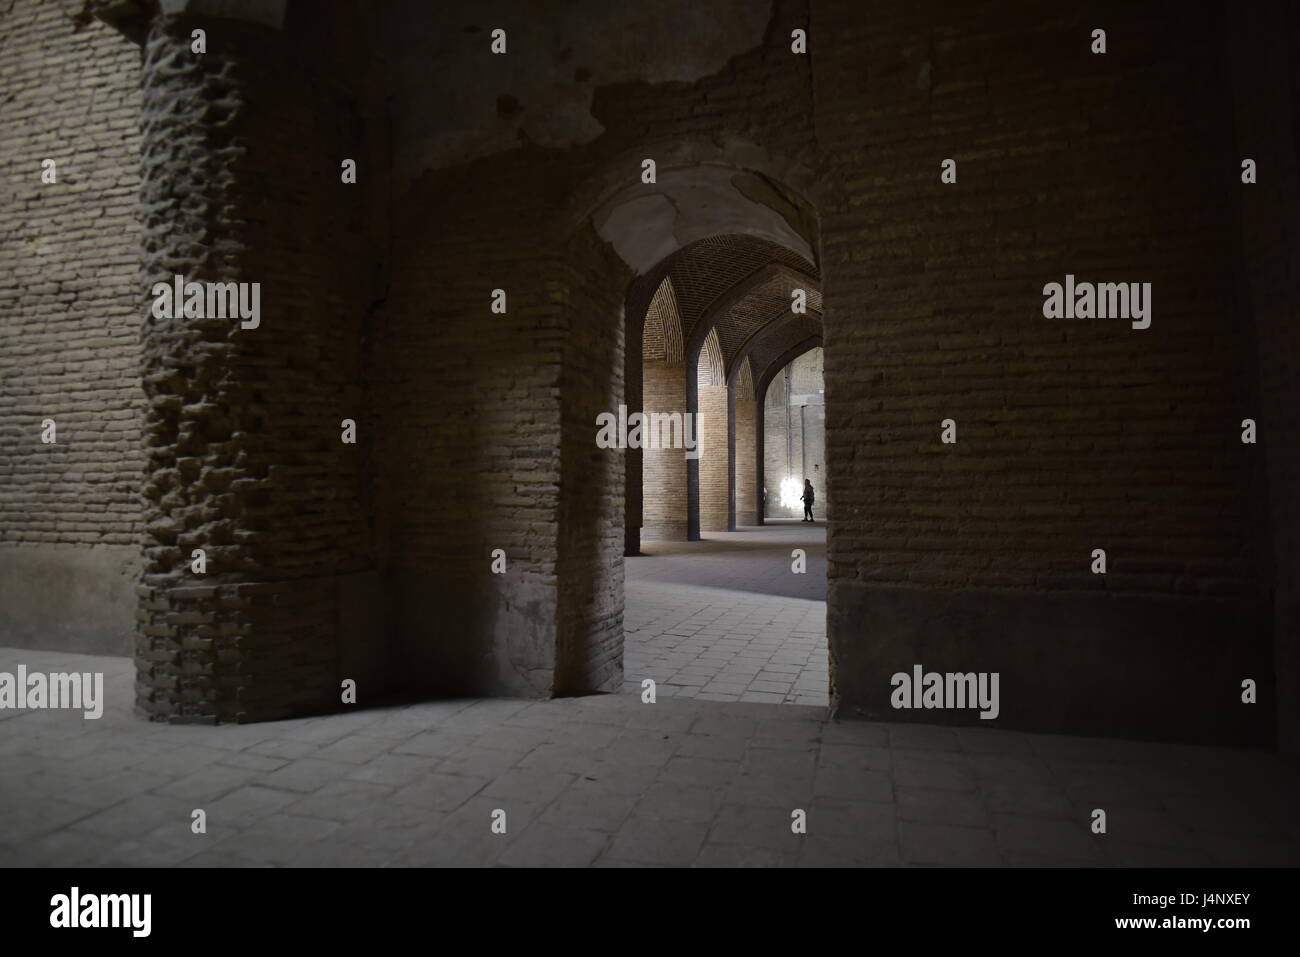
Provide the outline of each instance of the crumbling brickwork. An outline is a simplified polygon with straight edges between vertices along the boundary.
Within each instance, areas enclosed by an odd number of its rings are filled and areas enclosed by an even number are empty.
[[[144,321],[142,375],[146,398],[145,572],[140,590],[139,703],[151,715],[185,721],[256,719],[339,707],[345,637],[340,633],[352,581],[373,566],[370,535],[361,503],[365,446],[342,442],[344,418],[369,427],[362,403],[360,349],[366,272],[359,228],[364,200],[341,179],[340,162],[356,144],[355,106],[338,73],[328,82],[317,71],[318,36],[288,36],[258,23],[157,18],[145,43],[142,73],[142,287],[172,280],[258,282],[261,290],[260,326],[248,330],[232,318],[160,317],[149,307]],[[195,56],[190,36],[197,24],[207,30],[207,52]],[[191,560],[196,548],[205,551],[207,568],[198,575]]]

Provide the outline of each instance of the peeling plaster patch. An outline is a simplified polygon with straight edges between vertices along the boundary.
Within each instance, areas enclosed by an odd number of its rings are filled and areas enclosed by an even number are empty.
[[[607,202],[593,217],[598,234],[610,243],[637,275],[645,274],[668,255],[700,239],[729,234],[748,235],[778,243],[803,256],[809,263],[816,263],[810,245],[790,218],[800,216],[797,209],[760,177],[719,166],[700,166],[659,171],[657,184],[632,186]],[[736,187],[743,184],[752,196]]]
[[[731,179],[732,185],[744,196],[754,202],[768,206],[780,215],[794,232],[810,244],[816,232],[816,224],[811,212],[796,205],[787,194],[765,177],[747,172],[734,174]]]
[[[645,272],[681,247],[672,230],[677,217],[676,207],[663,195],[651,195],[632,199],[611,208],[596,219],[599,234],[613,245],[619,256],[640,274]]]
[[[546,148],[566,148],[595,140],[605,129],[591,113],[595,86],[630,82],[691,83],[720,71],[734,57],[760,45],[772,15],[772,4],[753,0],[645,0],[635,5],[566,1],[547,4],[543,13],[525,0],[484,0],[439,4],[433,16],[426,0],[395,0],[388,9],[385,26],[393,87],[412,92],[395,105],[396,142],[402,145],[395,159],[399,175],[416,175],[422,170],[454,165],[516,148],[521,137]],[[506,29],[509,49],[503,56],[489,53],[486,30]],[[498,98],[508,95],[529,108],[512,115],[498,116]]]

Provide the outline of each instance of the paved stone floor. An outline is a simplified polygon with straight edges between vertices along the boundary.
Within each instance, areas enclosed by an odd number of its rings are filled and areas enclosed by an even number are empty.
[[[653,866],[658,865],[1294,865],[1300,862],[1300,773],[1293,764],[1266,753],[918,725],[826,721],[823,709],[667,697],[652,706],[627,693],[539,702],[497,699],[441,702],[247,726],[168,726],[141,721],[131,713],[133,667],[127,659],[0,649],[0,671],[104,670],[108,705],[98,721],[67,711],[0,711],[0,865],[212,866],[347,865]],[[1106,835],[1088,830],[1093,808],[1107,811]],[[206,811],[207,834],[190,833],[191,813]],[[806,811],[807,834],[791,833],[794,810]],[[506,811],[506,834],[492,834],[492,813]]]
[[[702,541],[690,543],[643,543],[643,557],[626,558],[625,613],[625,691],[639,694],[644,678],[655,680],[657,695],[711,700],[827,706],[829,681],[826,630],[825,526],[800,524],[798,520],[760,527],[747,527],[731,533],[706,533]],[[792,550],[804,549],[807,572],[794,574]]]

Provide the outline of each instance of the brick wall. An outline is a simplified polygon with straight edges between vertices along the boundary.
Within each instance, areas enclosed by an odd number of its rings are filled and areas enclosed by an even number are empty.
[[[796,395],[819,395],[824,388],[824,351],[819,348],[814,348],[793,360],[789,365],[790,381],[790,393]]]
[[[737,397],[734,401],[735,491],[735,520],[737,525],[754,525],[759,517],[760,503],[758,473],[756,458],[757,404],[754,399]]]
[[[795,511],[780,504],[780,484],[785,477],[791,474],[790,447],[791,411],[788,400],[788,393],[784,374],[778,373],[769,386],[766,393],[763,419],[764,439],[763,443],[764,465],[760,483],[767,488],[765,517],[774,518],[795,517]]]
[[[643,539],[685,541],[687,536],[687,461],[683,450],[670,448],[652,449],[643,449]],[[643,367],[643,405],[646,412],[684,414],[688,411],[685,363],[646,362]]]
[[[825,520],[829,513],[830,501],[826,488],[825,441],[826,437],[825,420],[825,407],[817,394],[805,395],[796,397],[805,400],[799,407],[801,418],[803,468],[801,478],[811,481],[815,491],[814,514],[817,520]]]
[[[728,388],[724,385],[707,385],[698,388],[698,427],[702,453],[699,459],[699,489],[700,531],[727,531],[731,527],[730,504],[731,481],[729,467],[730,456],[728,422]]]
[[[829,496],[825,481],[825,449],[826,445],[825,412],[821,391],[823,387],[822,349],[813,349],[794,359],[774,376],[767,389],[764,422],[765,479],[769,490],[766,516],[776,518],[802,518],[804,514],[801,502],[789,507],[780,505],[780,483],[788,477],[794,477],[802,485],[804,478],[812,481],[815,490],[814,517],[820,521],[829,515]]]
[[[561,366],[568,346],[567,281],[554,251],[539,241],[538,198],[483,188],[482,183],[527,178],[527,161],[509,156],[495,164],[495,176],[461,168],[428,178],[395,204],[391,291],[379,315],[375,363],[379,445],[376,471],[382,555],[394,592],[394,678],[414,689],[450,693],[546,694],[554,684],[557,625],[561,454]],[[491,312],[492,290],[506,291],[506,314]],[[506,573],[491,573],[491,555],[498,548],[506,554]]]
[[[623,678],[623,535],[627,450],[597,448],[595,418],[602,412],[616,413],[627,397],[623,380],[624,326],[621,301],[630,276],[608,247],[589,229],[581,231],[569,244],[552,284],[568,324],[562,387],[563,402],[561,487],[567,492],[561,502],[558,574],[560,582],[555,693],[620,690]]]
[[[812,4],[819,34],[836,38],[817,58],[816,139],[823,162],[822,219],[828,457],[834,510],[829,556],[829,627],[841,704],[882,713],[889,672],[917,660],[1003,671],[1003,694],[1020,702],[1003,719],[1112,730],[1100,700],[1142,701],[1162,687],[1162,711],[1126,721],[1162,733],[1250,736],[1264,733],[1259,713],[1239,705],[1239,676],[1268,668],[1259,623],[1262,549],[1253,511],[1259,458],[1238,440],[1252,376],[1249,334],[1231,310],[1232,198],[1237,186],[1220,35],[1213,22],[1172,7],[1101,5],[1086,11],[1015,2],[967,6],[863,4],[825,1]],[[1144,333],[1119,320],[1052,321],[1041,315],[1043,285],[1070,272],[1082,279],[1152,282],[1155,320]],[[1228,600],[1213,626],[1174,630],[1164,608],[1123,595]],[[957,589],[972,611],[960,629],[940,616],[926,594],[933,589]],[[990,618],[989,596],[971,589],[1018,589],[1024,625]],[[1068,634],[1053,611],[1083,592],[1084,634]],[[881,585],[907,586],[889,594],[897,621],[872,616],[874,634],[861,632],[864,609],[883,602]],[[1111,52],[1090,54],[1090,31],[1105,25]],[[1090,551],[1108,550],[1109,574],[1089,574]],[[958,162],[958,185],[940,184],[940,160]],[[957,420],[959,444],[939,443],[943,418]],[[1108,635],[1104,626],[1119,607],[1130,626]],[[1044,641],[1055,642],[1043,668],[1029,666]]]
[[[1238,415],[1249,378],[1250,344],[1228,314],[1232,236],[1228,200],[1236,178],[1222,160],[1230,116],[1223,101],[1224,66],[1205,23],[1107,7],[1113,49],[1102,57],[1087,52],[1092,17],[1011,3],[989,10],[919,6],[915,11],[828,3],[818,9],[835,37],[817,104],[817,135],[828,169],[845,177],[822,204],[826,284],[837,310],[827,316],[826,370],[839,535],[831,554],[832,578],[947,586],[1038,586],[1199,594],[1253,594],[1260,555],[1246,506],[1257,460],[1239,443]],[[1140,333],[1121,320],[1049,320],[1042,317],[1042,285],[1069,272],[1083,278],[1152,281],[1155,316],[1151,329]],[[1113,552],[1112,570],[1104,580],[1089,575],[1087,554],[1099,545]],[[951,155],[958,160],[959,185],[940,185],[938,161]],[[958,422],[958,445],[939,444],[939,421],[950,416]],[[870,529],[858,524],[859,508],[875,517]]]
[[[139,178],[139,48],[103,24],[76,16],[80,4],[18,0],[0,9],[0,343],[0,605],[6,612],[0,643],[121,654],[131,648],[140,531],[140,422],[137,195]],[[55,420],[57,444],[41,444],[42,421]],[[54,159],[57,183],[42,183],[44,159]],[[63,581],[56,597],[46,583]]]

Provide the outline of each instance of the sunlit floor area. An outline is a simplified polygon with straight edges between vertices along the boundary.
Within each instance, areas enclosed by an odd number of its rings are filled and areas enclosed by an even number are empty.
[[[825,528],[820,524],[802,524],[796,520],[726,532],[705,533],[701,542],[644,542],[641,556],[626,558],[624,690],[640,694],[646,679],[654,680],[657,695],[726,701],[823,706],[829,704],[825,590],[826,585]]]

